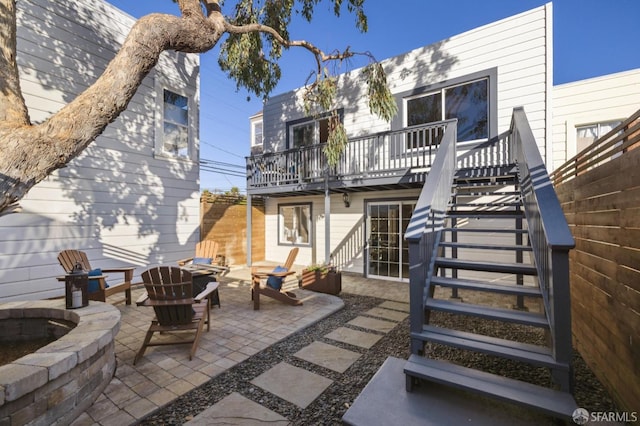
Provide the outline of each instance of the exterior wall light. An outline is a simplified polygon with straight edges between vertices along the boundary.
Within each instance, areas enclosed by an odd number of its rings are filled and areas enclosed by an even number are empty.
[[[343,198],[344,206],[347,208],[351,207],[350,206],[350,199],[349,194],[345,192],[344,194],[343,192]]]

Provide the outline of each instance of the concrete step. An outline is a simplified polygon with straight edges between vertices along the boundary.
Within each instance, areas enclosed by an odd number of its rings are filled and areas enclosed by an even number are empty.
[[[433,310],[455,314],[465,315],[488,319],[513,323],[536,327],[545,328],[549,327],[548,321],[545,315],[537,313],[518,310],[498,308],[484,305],[479,305],[462,302],[456,302],[438,299],[428,298],[425,304],[425,310]]]
[[[566,420],[571,420],[574,410],[579,407],[571,394],[472,369],[442,361],[430,359],[415,355],[411,355],[404,368],[407,391],[412,391],[416,378],[448,385],[456,388],[481,394],[541,411],[553,416]]]
[[[480,291],[494,293],[530,297],[542,297],[539,288],[535,287],[519,285],[508,285],[494,284],[487,282],[463,279],[446,277],[440,277],[436,276],[431,278],[431,284],[434,285],[450,288],[454,288],[466,290]]]

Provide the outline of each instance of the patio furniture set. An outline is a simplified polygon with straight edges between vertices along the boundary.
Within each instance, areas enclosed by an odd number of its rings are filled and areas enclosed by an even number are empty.
[[[134,366],[143,356],[148,346],[191,344],[189,360],[195,355],[205,324],[210,330],[210,311],[213,305],[221,306],[216,276],[229,268],[214,264],[219,246],[217,242],[207,240],[197,244],[194,257],[178,260],[178,266],[158,266],[147,269],[140,275],[146,291],[136,300],[136,305],[153,307],[155,315],[145,337],[142,345],[134,359]],[[134,267],[106,268],[92,268],[85,252],[78,250],[63,250],[58,256],[58,260],[65,272],[69,273],[80,268],[88,274],[88,300],[105,302],[113,294],[125,292],[125,304],[131,305],[131,290]],[[294,293],[282,290],[282,280],[296,272],[292,268],[299,248],[293,248],[283,266],[268,269],[257,267],[252,268],[251,297],[256,311],[260,306],[260,294],[291,305],[302,305],[302,301],[296,298]],[[176,331],[192,331],[192,336],[186,339],[182,335],[180,340],[152,339],[155,333],[175,332]],[[116,284],[107,284],[105,273],[123,273],[123,281]],[[66,277],[62,276],[57,279],[63,282]]]

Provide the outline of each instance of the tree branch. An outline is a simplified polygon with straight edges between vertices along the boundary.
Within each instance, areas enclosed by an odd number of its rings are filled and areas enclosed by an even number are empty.
[[[18,82],[7,79],[0,82],[11,89],[0,102],[12,114],[0,122],[0,212],[25,195],[29,189],[45,178],[53,171],[65,165],[89,145],[125,109],[146,75],[156,64],[162,51],[170,49],[185,52],[202,52],[210,50],[218,41],[224,32],[223,16],[213,10],[207,19],[202,12],[181,18],[172,15],[154,14],[142,18],[134,24],[122,47],[97,81],[59,111],[40,125],[29,125],[25,106],[23,114],[15,105],[25,103],[7,101],[20,93]],[[13,0],[0,0],[0,8],[14,5]],[[12,57],[3,52],[3,65],[10,64]],[[2,66],[4,79],[6,66]],[[193,2],[185,1],[187,7]],[[17,69],[13,73],[17,78]],[[6,29],[3,24],[3,35]]]
[[[286,47],[301,47],[311,52],[314,56],[317,64],[318,72],[321,72],[322,68],[322,63],[333,60],[341,60],[346,59],[355,55],[348,48],[341,52],[336,52],[331,54],[327,54],[322,50],[310,42],[303,40],[298,40],[290,41],[285,39],[273,28],[269,26],[257,23],[241,25],[241,26],[231,24],[225,21],[225,31],[238,34],[254,32],[258,32],[271,35],[277,42]]]

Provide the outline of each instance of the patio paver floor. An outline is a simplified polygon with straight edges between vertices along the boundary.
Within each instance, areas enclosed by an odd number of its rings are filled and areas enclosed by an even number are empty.
[[[319,396],[327,387],[331,385],[332,380],[289,364],[282,362],[275,366],[251,381],[251,383],[301,408],[305,408]]]
[[[320,366],[343,374],[362,354],[321,342],[315,341],[293,354],[298,358]]]
[[[273,344],[341,309],[344,304],[339,297],[296,288],[297,282],[285,283],[285,289],[295,291],[304,304],[292,307],[266,297],[261,300],[261,310],[253,311],[250,295],[250,273],[248,268],[237,268],[221,279],[220,294],[222,308],[213,307],[211,330],[204,333],[193,360],[188,359],[188,345],[183,345],[148,348],[143,358],[134,366],[132,362],[153,316],[153,309],[133,305],[117,304],[122,314],[120,331],[116,337],[116,348],[117,368],[113,381],[95,403],[73,422],[73,426],[94,425],[112,425],[122,426],[135,424],[151,413],[175,400],[198,386]],[[343,274],[343,292],[373,296],[384,295],[384,299],[406,305],[408,301],[408,284],[382,281],[373,284],[364,278],[354,274]],[[380,339],[383,335],[350,330],[370,336],[365,339]],[[124,296],[117,295],[110,298],[109,303],[124,302]],[[143,290],[139,287],[133,289],[133,300],[137,299]],[[252,410],[250,414],[259,420],[262,414]],[[321,382],[331,380],[319,376]],[[207,420],[207,424],[216,424]],[[235,424],[252,424],[239,422]],[[307,401],[297,401],[301,404]]]

